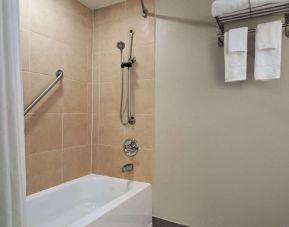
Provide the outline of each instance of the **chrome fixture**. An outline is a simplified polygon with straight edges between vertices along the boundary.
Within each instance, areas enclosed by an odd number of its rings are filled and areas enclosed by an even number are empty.
[[[122,171],[123,173],[132,172],[134,168],[134,165],[131,163],[127,164],[126,164],[122,167]]]
[[[121,41],[117,43],[117,48],[121,50],[122,53],[123,51],[123,50],[125,47],[125,43]]]
[[[29,106],[25,108],[24,112],[24,116],[31,111],[38,102],[54,87],[59,81],[63,79],[63,75],[64,75],[62,70],[58,70],[56,73],[56,78],[43,92],[28,105]]]
[[[143,16],[145,19],[148,15],[148,11],[145,7],[144,2],[145,1],[141,0],[141,3]]]
[[[219,47],[223,47],[224,45],[224,41],[225,25],[226,25],[230,23],[237,22],[245,20],[258,18],[261,17],[279,15],[284,15],[284,21],[283,28],[285,28],[285,36],[289,38],[289,3],[275,3],[273,4],[269,4],[264,6],[250,7],[248,9],[242,10],[237,11],[232,13],[221,16],[215,17],[217,26],[218,28],[218,35],[217,33]],[[254,27],[253,29],[249,29],[248,33],[255,33],[256,29]]]
[[[136,61],[136,58],[132,55],[133,47],[134,30],[131,29],[129,32],[130,38],[130,52],[129,50],[130,55],[128,60],[126,63],[124,60],[123,51],[125,47],[125,43],[121,41],[117,43],[116,47],[120,50],[121,54],[121,58],[120,56],[121,61],[122,77],[122,82],[120,110],[120,120],[123,125],[129,125],[127,124],[134,125],[136,122],[132,109],[132,83],[131,72],[133,65]],[[124,70],[126,67],[128,71],[127,86],[127,96],[126,103],[124,103],[124,80],[125,82],[124,74]],[[127,113],[127,118],[128,119],[124,120],[124,115],[126,111]]]
[[[123,144],[124,154],[125,152],[126,156],[131,157],[135,156],[138,152],[139,150],[139,146],[136,140],[134,139],[128,138],[130,139],[126,139]]]
[[[123,51],[125,47],[125,43],[123,41],[119,41],[116,46],[117,46],[117,47],[121,52],[121,62],[125,61],[123,59]]]

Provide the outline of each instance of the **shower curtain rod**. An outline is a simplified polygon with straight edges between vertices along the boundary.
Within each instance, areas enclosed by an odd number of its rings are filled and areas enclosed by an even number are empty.
[[[141,2],[143,16],[145,19],[148,15],[148,11],[145,7],[144,2],[143,0],[140,0]]]
[[[56,73],[56,78],[42,93],[36,98],[35,98],[27,108],[25,108],[24,112],[24,116],[31,111],[38,102],[54,87],[63,77],[63,72],[62,70],[58,70]]]

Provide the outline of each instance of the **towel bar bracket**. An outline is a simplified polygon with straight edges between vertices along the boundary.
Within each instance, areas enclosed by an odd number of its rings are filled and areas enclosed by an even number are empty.
[[[285,34],[288,39],[289,37],[289,29],[288,31],[289,23],[289,14],[285,14]]]
[[[221,37],[218,37],[218,46],[220,47],[224,47],[224,40],[223,39],[225,38]]]

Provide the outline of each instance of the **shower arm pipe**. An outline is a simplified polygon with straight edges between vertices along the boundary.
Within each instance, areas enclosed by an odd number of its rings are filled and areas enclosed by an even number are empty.
[[[147,18],[148,14],[148,10],[145,8],[144,1],[142,0],[140,0],[141,2],[143,17],[146,18]]]
[[[27,106],[24,111],[24,116],[25,116],[33,109],[35,105],[37,105],[38,102],[44,98],[49,91],[61,80],[63,79],[63,75],[64,75],[62,70],[58,70],[56,73],[56,78],[44,91]]]

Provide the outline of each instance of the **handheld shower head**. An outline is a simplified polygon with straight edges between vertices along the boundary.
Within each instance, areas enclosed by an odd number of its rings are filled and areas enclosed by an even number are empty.
[[[121,53],[125,47],[125,43],[123,41],[119,41],[116,45],[117,48],[120,49]]]

